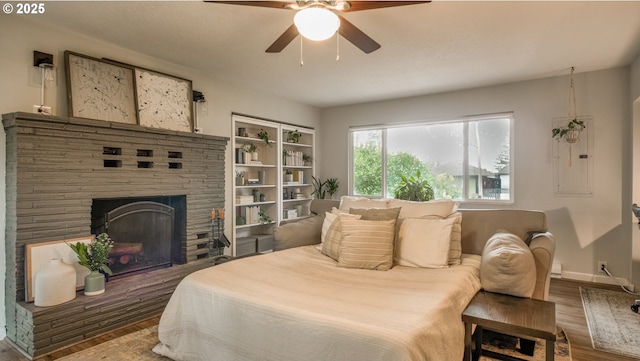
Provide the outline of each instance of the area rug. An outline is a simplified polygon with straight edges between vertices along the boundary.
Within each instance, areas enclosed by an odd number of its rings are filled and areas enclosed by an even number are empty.
[[[487,330],[483,330],[483,350],[488,350],[509,356],[515,357],[529,361],[544,361],[546,358],[546,340],[537,340],[534,351],[533,356],[526,355],[520,352],[518,338],[497,333]],[[558,329],[555,347],[555,361],[571,361],[570,345],[565,333],[562,329]],[[480,361],[487,361],[496,359],[485,356],[481,356]]]
[[[171,359],[156,354],[151,350],[158,342],[157,326],[153,326],[148,328],[128,334],[61,358],[57,361],[95,361],[99,360],[106,361],[166,361]]]
[[[157,326],[153,326],[146,329],[135,332],[106,342],[62,358],[57,361],[160,361],[166,361],[171,359],[156,354],[152,352],[152,348],[158,343]],[[536,361],[545,359],[544,341],[536,343],[536,348],[534,352],[534,357],[524,356],[511,346],[507,346],[509,341],[492,341],[490,336],[485,345],[483,341],[483,348],[510,355],[520,357],[526,360]],[[563,332],[560,332],[556,344],[556,361],[572,361],[569,352],[569,344]],[[484,361],[494,360],[491,358],[483,357],[479,360]],[[490,332],[486,331],[482,333],[486,335]]]
[[[632,312],[630,307],[638,297],[619,291],[585,288],[581,287],[580,291],[584,310],[594,349],[632,357],[640,359],[640,314]]]

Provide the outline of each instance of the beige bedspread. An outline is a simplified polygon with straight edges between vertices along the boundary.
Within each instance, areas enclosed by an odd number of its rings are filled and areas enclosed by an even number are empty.
[[[463,255],[463,264],[445,269],[424,269],[397,266],[387,271],[378,271],[340,268],[335,261],[323,255],[311,245],[254,257],[236,260],[193,273],[179,284],[162,316],[159,327],[159,343],[153,351],[176,360],[205,360],[340,361],[375,361],[462,360],[464,345],[464,329],[460,314],[480,287],[479,274],[480,256]]]

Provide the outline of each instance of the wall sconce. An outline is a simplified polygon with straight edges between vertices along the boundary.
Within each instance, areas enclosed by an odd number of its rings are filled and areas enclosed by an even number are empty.
[[[34,105],[34,111],[41,114],[45,114],[52,115],[52,110],[50,106],[45,106],[44,96],[45,92],[45,84],[55,84],[55,68],[53,62],[53,55],[51,54],[43,53],[38,51],[34,51],[33,60],[33,66],[39,67],[41,70],[41,84],[40,105]]]
[[[195,111],[194,112],[194,133],[201,133],[201,128],[198,127],[198,116],[202,115],[206,116],[208,113],[208,109],[206,100],[202,92],[193,90],[192,96],[194,104]]]

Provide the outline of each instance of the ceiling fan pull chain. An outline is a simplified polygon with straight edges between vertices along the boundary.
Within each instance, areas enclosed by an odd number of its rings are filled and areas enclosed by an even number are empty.
[[[337,42],[336,40],[337,48],[337,52],[336,61],[338,61],[340,60],[339,41],[340,36],[338,32],[336,32],[336,36]]]
[[[300,36],[300,66],[302,67],[304,65],[303,58],[303,38],[304,37]]]

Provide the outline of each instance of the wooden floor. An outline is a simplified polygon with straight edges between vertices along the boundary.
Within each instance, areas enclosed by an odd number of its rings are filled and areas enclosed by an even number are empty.
[[[570,342],[573,361],[632,361],[637,359],[593,350],[590,337],[583,310],[579,287],[583,286],[593,288],[620,289],[612,286],[578,282],[566,280],[552,279],[550,290],[549,300],[556,303],[557,324],[564,329]],[[113,332],[108,334],[59,351],[39,359],[43,361],[54,360],[126,334],[152,326],[159,322],[159,316]],[[0,360],[7,361],[24,361],[29,360],[14,349],[8,341],[4,340],[0,342]]]

